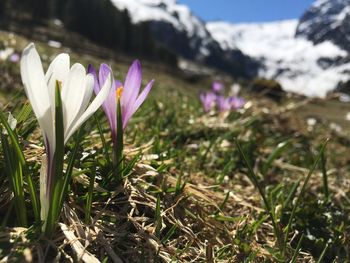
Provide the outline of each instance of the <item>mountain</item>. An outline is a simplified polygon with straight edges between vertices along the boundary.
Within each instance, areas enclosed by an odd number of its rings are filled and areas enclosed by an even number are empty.
[[[323,97],[343,83],[349,83],[350,61],[350,0],[317,0],[305,13],[300,20],[292,20],[264,23],[234,24],[219,21],[206,23],[192,13],[187,6],[178,4],[176,0],[110,0],[119,9],[128,11],[133,23],[147,22],[156,40],[182,57],[216,67],[237,76],[252,77],[258,76],[277,80],[285,90],[309,96]]]
[[[295,35],[305,37],[316,44],[329,40],[331,41],[340,47],[350,52],[350,0],[317,0],[304,14],[301,18]]]
[[[295,37],[296,30],[299,23],[297,19],[284,21],[265,23],[237,24],[232,24],[225,22],[212,22],[207,24],[207,28],[216,41],[218,41],[223,49],[228,50],[235,48],[242,50],[242,52],[261,62],[263,66],[259,69],[258,76],[269,78],[278,80],[285,90],[309,96],[314,96],[323,97],[330,91],[336,88],[341,80],[345,82],[350,79],[348,75],[350,68],[350,64],[345,62],[349,53],[329,41],[325,41],[315,44],[311,41],[301,36]]]
[[[133,23],[148,22],[152,33],[157,40],[163,45],[183,57],[187,59],[206,64],[206,65],[215,67],[238,76],[248,78],[256,75],[259,65],[252,59],[244,54],[238,49],[223,50],[218,42],[212,38],[206,27],[205,22],[193,14],[187,6],[179,4],[174,0],[111,0],[114,5],[119,9],[128,11]]]

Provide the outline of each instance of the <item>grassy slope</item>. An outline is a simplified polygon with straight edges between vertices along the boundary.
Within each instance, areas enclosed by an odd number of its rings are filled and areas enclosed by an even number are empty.
[[[85,224],[83,210],[86,191],[82,176],[76,176],[70,197],[61,220],[72,227],[72,231],[89,253],[86,257],[112,260],[116,262],[120,259],[132,262],[148,262],[155,260],[189,262],[249,262],[278,261],[278,252],[271,222],[264,210],[264,206],[257,190],[247,177],[247,168],[234,143],[234,138],[238,138],[267,196],[278,224],[282,227],[287,224],[293,202],[288,197],[295,182],[305,177],[325,139],[331,138],[326,152],[330,197],[325,199],[321,168],[317,169],[311,179],[292,226],[287,253],[291,258],[301,234],[305,234],[298,257],[299,262],[314,262],[319,258],[328,241],[324,262],[344,262],[349,259],[349,213],[350,209],[349,172],[350,158],[347,154],[350,142],[346,136],[329,130],[329,122],[335,122],[344,126],[345,132],[349,127],[342,117],[347,110],[347,105],[332,101],[321,102],[316,101],[298,106],[302,99],[287,99],[279,105],[265,98],[255,98],[248,94],[244,94],[250,106],[240,112],[232,113],[228,116],[208,116],[203,113],[197,98],[198,90],[209,87],[209,83],[191,84],[181,79],[180,75],[146,61],[144,65],[144,83],[154,77],[157,83],[149,99],[133,119],[126,132],[126,151],[129,161],[137,151],[131,149],[142,146],[143,157],[138,161],[129,177],[122,183],[103,184],[103,179],[96,181],[109,191],[95,189],[92,217],[94,224]],[[23,228],[14,228],[15,222],[5,219],[14,216],[9,208],[9,191],[2,162],[0,205],[0,215],[3,227],[0,233],[0,258],[7,256],[14,259],[32,257],[34,261],[47,261],[58,254],[61,260],[76,256],[77,248],[73,249],[62,240],[67,239],[59,229],[50,244]],[[75,168],[84,168],[88,177],[93,161],[97,159],[102,179],[108,168],[95,124],[92,119],[86,127],[87,133],[80,150],[90,155],[75,164]],[[10,89],[22,90],[17,65],[0,63],[1,78],[8,77],[1,84],[2,104],[16,114],[24,99],[23,93],[14,101],[15,91]],[[71,53],[73,61],[98,64],[103,62],[100,57],[78,53],[65,48],[59,50],[49,47],[44,43],[36,43],[41,54],[46,54],[43,64],[47,65],[53,55],[63,50]],[[26,154],[36,176],[40,166],[41,144],[37,131],[25,138]],[[124,76],[131,59],[124,56],[120,61],[109,60],[117,76]],[[278,144],[285,141],[289,142],[268,167],[267,160]],[[306,117],[327,118],[312,127],[306,126]],[[21,50],[29,40],[15,35],[16,49]],[[102,112],[99,116],[108,140],[108,130]],[[0,42],[8,38],[8,33],[0,32]],[[17,239],[16,243],[8,244],[9,236]],[[26,125],[36,122],[31,117]]]

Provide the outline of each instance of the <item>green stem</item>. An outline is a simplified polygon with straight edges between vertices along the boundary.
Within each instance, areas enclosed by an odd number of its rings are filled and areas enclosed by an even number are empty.
[[[91,211],[93,195],[94,186],[96,173],[96,164],[94,167],[94,170],[90,178],[90,182],[87,197],[85,211],[85,220],[86,224],[90,224],[91,222],[90,218],[91,216]]]
[[[124,166],[123,145],[123,127],[122,118],[121,107],[120,98],[118,98],[117,101],[117,129],[116,142],[114,146],[114,166],[116,170],[117,174],[117,178],[122,181],[123,175]]]
[[[64,150],[64,134],[63,113],[63,109],[61,95],[61,90],[60,83],[56,80],[55,97],[55,135],[56,143],[55,152],[52,160],[54,169],[52,174],[47,175],[49,185],[48,190],[47,196],[50,200],[49,204],[50,204],[48,216],[45,231],[46,235],[50,237],[55,229],[58,219],[60,212],[60,195],[62,191],[63,181],[63,172]]]

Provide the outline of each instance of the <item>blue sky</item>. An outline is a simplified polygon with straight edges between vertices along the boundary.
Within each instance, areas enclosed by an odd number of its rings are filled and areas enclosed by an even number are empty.
[[[212,20],[225,20],[233,22],[259,22],[280,20],[284,19],[299,18],[303,13],[315,0],[178,0],[178,2],[189,6],[196,15],[207,21]]]

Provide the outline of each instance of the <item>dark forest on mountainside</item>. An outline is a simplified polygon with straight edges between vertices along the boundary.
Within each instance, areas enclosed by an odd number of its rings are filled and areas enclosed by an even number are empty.
[[[140,23],[136,25],[131,23],[131,19],[127,10],[121,11],[116,8],[109,0],[14,0],[1,0],[0,5],[0,22],[4,27],[15,21],[16,22],[26,26],[47,25],[51,19],[60,19],[63,23],[66,29],[73,31],[86,37],[98,44],[128,54],[134,54],[154,60],[169,64],[176,65],[176,55],[155,41],[151,36],[148,23]]]

